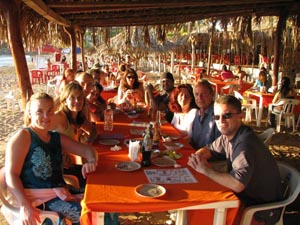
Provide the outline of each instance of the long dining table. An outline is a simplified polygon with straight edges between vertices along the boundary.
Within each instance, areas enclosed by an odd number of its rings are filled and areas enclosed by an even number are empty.
[[[129,172],[125,171],[121,171],[116,168],[117,163],[130,161],[128,154],[128,148],[125,140],[141,138],[141,134],[152,119],[148,117],[146,112],[142,113],[139,118],[133,119],[128,118],[123,112],[117,111],[114,116],[114,126],[113,131],[109,132],[103,131],[103,122],[97,123],[99,137],[93,145],[99,155],[99,164],[96,171],[88,175],[83,201],[81,202],[82,208],[81,224],[86,225],[95,225],[104,224],[104,212],[155,212],[173,210],[177,212],[176,224],[199,224],[200,219],[202,225],[228,225],[232,224],[237,214],[240,202],[234,193],[226,187],[218,184],[187,166],[188,156],[194,151],[186,140],[180,138],[180,133],[169,123],[163,122],[161,128],[161,132],[164,136],[177,137],[176,142],[182,143],[183,147],[177,151],[182,157],[176,161],[180,168],[170,167],[160,167],[153,164],[148,167],[142,167],[137,170]],[[146,176],[145,171],[150,169],[156,172],[174,171],[182,169],[186,169],[196,181],[191,183],[187,182],[180,183],[168,183],[160,184],[166,189],[166,193],[162,196],[157,198],[152,198],[141,196],[136,193],[136,188],[138,185],[151,183]],[[112,151],[112,146],[100,144],[106,139],[111,140],[116,144],[122,148],[117,151]],[[161,141],[157,148],[162,152],[166,149]]]

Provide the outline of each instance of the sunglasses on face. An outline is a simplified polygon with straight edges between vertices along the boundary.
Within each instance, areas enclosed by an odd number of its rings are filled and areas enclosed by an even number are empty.
[[[221,116],[223,120],[225,119],[229,119],[233,117],[234,114],[241,114],[239,113],[224,113],[226,114],[218,115],[214,115],[214,120],[220,120]]]
[[[127,76],[127,79],[134,79],[134,76]]]

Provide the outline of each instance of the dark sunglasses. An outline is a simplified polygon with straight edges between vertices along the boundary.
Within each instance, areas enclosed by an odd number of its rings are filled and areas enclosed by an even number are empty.
[[[134,76],[127,76],[127,79],[134,79]]]
[[[220,120],[221,116],[223,120],[225,119],[229,119],[233,117],[233,114],[240,114],[240,112],[238,113],[227,113],[220,115],[214,115],[214,120]]]

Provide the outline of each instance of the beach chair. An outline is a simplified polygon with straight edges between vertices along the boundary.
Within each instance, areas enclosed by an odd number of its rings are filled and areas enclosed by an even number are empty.
[[[1,208],[1,211],[7,221],[10,225],[21,225],[22,223],[21,219],[20,218],[20,209],[18,205],[17,204],[17,200],[15,200],[13,195],[9,191],[6,184],[4,168],[3,166],[0,170],[0,198],[3,204]],[[62,220],[56,212],[48,211],[42,211],[41,209],[40,213],[40,217],[42,222],[49,220],[51,221],[53,225],[59,225],[63,224]],[[65,219],[66,225],[70,225],[73,223],[67,219]]]
[[[289,129],[292,123],[293,128],[293,132],[296,131],[295,118],[294,107],[299,104],[300,104],[300,100],[298,99],[281,99],[276,102],[277,103],[271,104],[269,105],[268,112],[268,118],[270,118],[270,115],[271,113],[275,115],[276,117],[276,131],[279,132],[280,132],[281,126],[281,119],[284,118],[285,120],[285,124]],[[278,108],[279,107],[282,109],[278,110]]]
[[[268,147],[272,139],[272,138],[275,133],[275,129],[273,128],[269,128],[267,129],[261,133],[259,134],[258,135],[259,139],[263,141],[266,146]]]
[[[244,96],[240,93],[238,91],[234,90],[233,92],[235,97],[239,99],[242,103],[242,109],[244,109],[246,110],[245,121],[250,121],[252,120],[252,116],[251,116],[253,109],[255,112],[255,116],[257,121],[258,115],[258,110],[257,103],[256,99],[254,99]]]
[[[260,211],[274,209],[278,209],[282,208],[282,209],[279,220],[277,221],[275,225],[283,225],[283,216],[285,209],[285,207],[295,201],[295,200],[298,196],[300,191],[300,175],[298,171],[292,167],[288,165],[281,162],[277,162],[279,168],[280,176],[282,180],[285,184],[287,186],[285,196],[283,200],[275,202],[257,205],[246,208],[243,212],[243,213],[242,217],[240,221],[240,225],[250,225],[253,217],[255,213]]]

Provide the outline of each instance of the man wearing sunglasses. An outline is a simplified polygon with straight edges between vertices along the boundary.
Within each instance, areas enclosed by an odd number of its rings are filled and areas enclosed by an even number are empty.
[[[243,114],[242,114],[240,101],[236,97],[229,95],[221,97],[214,102],[214,118],[218,128],[222,135],[212,143],[200,149],[189,157],[188,164],[198,172],[208,177],[214,181],[232,190],[238,196],[241,201],[243,206],[247,206],[271,202],[281,200],[283,195],[282,187],[278,168],[275,160],[268,149],[252,130],[250,127],[246,126],[242,123]],[[280,210],[259,212],[255,214],[254,218],[259,221],[263,221],[269,224],[273,224],[280,216]],[[226,157],[228,173],[219,172],[208,166],[207,159],[220,159]]]

